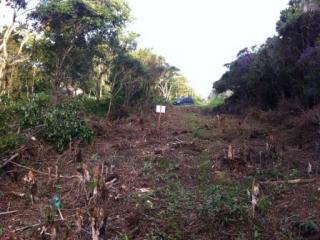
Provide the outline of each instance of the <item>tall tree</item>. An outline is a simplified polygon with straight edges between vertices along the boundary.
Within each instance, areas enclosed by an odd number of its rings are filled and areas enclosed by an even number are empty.
[[[36,21],[35,27],[39,32],[43,32],[45,41],[44,44],[44,58],[43,60],[46,72],[50,75],[51,84],[55,94],[61,85],[83,85],[94,71],[94,58],[99,58],[99,47],[104,44],[113,46],[117,41],[118,36],[129,19],[130,13],[128,6],[123,1],[117,0],[104,0],[99,2],[92,0],[49,0],[40,5],[35,12],[31,14],[31,18]]]

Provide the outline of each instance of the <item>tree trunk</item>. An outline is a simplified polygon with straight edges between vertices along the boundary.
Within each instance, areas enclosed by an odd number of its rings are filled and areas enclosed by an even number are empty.
[[[109,121],[110,114],[111,112],[112,102],[112,98],[110,98],[109,106],[108,107],[107,116],[106,116]]]

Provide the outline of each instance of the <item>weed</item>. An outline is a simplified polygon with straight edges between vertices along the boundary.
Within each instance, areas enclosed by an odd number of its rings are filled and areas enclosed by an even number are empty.
[[[9,135],[1,136],[0,139],[0,154],[15,148],[18,145],[26,141],[25,140],[22,135],[16,134],[7,134]]]
[[[101,158],[99,154],[97,153],[96,153],[91,156],[91,160],[98,163],[101,161]]]
[[[167,173],[165,174],[160,174],[156,176],[156,180],[160,182],[169,182],[167,181],[172,180],[176,181],[180,179],[179,178],[178,174],[174,173]]]
[[[218,186],[211,186],[208,190],[203,193],[203,204],[200,205],[199,210],[200,215],[201,215],[214,220],[221,224],[226,224],[235,222],[244,221],[248,214],[248,202],[245,190],[236,186],[229,187],[217,185]]]
[[[143,173],[147,175],[147,174],[151,172],[154,166],[154,162],[152,160],[148,160],[144,162],[143,169]]]
[[[162,198],[166,199],[166,212],[169,213],[174,213],[192,210],[193,208],[193,202],[191,197],[195,195],[190,191],[182,186],[178,181],[167,186],[159,192],[158,193]]]
[[[209,168],[209,164],[210,162],[206,159],[201,159],[199,167],[199,175],[198,177],[200,182],[205,182],[209,180],[209,171],[208,171],[210,167]]]
[[[214,108],[219,106],[224,105],[225,101],[225,99],[221,97],[216,97],[218,98],[214,98],[209,101],[206,106],[206,107],[210,108]]]
[[[157,231],[156,231],[150,235],[149,235],[147,239],[150,240],[178,240],[182,239],[181,236],[182,235],[178,232],[173,234],[169,234],[165,232],[159,230]]]
[[[260,198],[257,204],[257,208],[262,212],[266,212],[272,204],[272,198],[268,196],[264,196],[266,197],[262,197],[261,200]]]
[[[202,129],[195,123],[193,123],[192,126],[192,134],[193,138],[202,138],[203,136],[203,129]]]
[[[121,234],[120,236],[115,239],[117,240],[130,240],[131,238],[126,234]]]
[[[296,230],[298,234],[298,236],[305,236],[303,237],[311,236],[319,232],[317,225],[312,221],[306,220],[308,221],[302,221],[294,223],[294,226],[293,226]]]

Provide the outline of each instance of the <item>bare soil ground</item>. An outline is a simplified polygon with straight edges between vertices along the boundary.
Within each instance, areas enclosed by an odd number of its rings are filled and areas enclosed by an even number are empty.
[[[48,145],[35,139],[18,151],[18,156],[3,169],[0,176],[0,239],[116,239],[120,240],[139,239],[163,240],[194,239],[320,239],[320,215],[319,144],[311,133],[299,132],[297,122],[281,122],[266,120],[264,115],[259,113],[251,114],[245,118],[231,115],[204,116],[197,108],[169,108],[168,112],[163,120],[161,132],[157,133],[155,129],[156,116],[152,114],[144,117],[133,116],[110,124],[100,119],[89,119],[90,123],[97,134],[96,140],[90,145],[73,143],[67,151],[59,155]],[[61,217],[58,210],[54,208],[52,200],[54,196],[61,200]],[[303,179],[303,183],[291,183],[290,180]]]

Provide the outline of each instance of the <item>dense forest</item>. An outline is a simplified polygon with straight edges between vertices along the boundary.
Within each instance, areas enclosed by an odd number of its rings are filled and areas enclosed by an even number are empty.
[[[262,46],[255,46],[241,50],[238,54],[236,60],[225,65],[229,70],[222,76],[220,80],[214,83],[214,88],[219,92],[223,92],[229,89],[234,91],[233,101],[239,103],[246,103],[250,105],[255,105],[264,109],[271,109],[277,107],[279,103],[288,100],[305,107],[310,107],[320,103],[320,84],[319,80],[320,74],[319,69],[320,65],[320,37],[319,39],[320,27],[319,23],[320,17],[320,1],[292,0],[289,3],[289,7],[281,12],[281,16],[276,27],[278,35],[268,38]]]
[[[213,84],[211,99],[206,101],[197,96],[180,70],[152,50],[138,47],[139,33],[129,32],[129,25],[134,17],[127,2],[122,0],[0,0],[0,6],[6,9],[0,24],[0,240],[44,240],[216,240],[320,240],[320,161],[320,0],[291,0],[281,14],[276,26],[277,33],[262,45],[241,50],[234,61],[226,64],[227,70],[219,80]],[[198,48],[195,43],[187,48]]]

